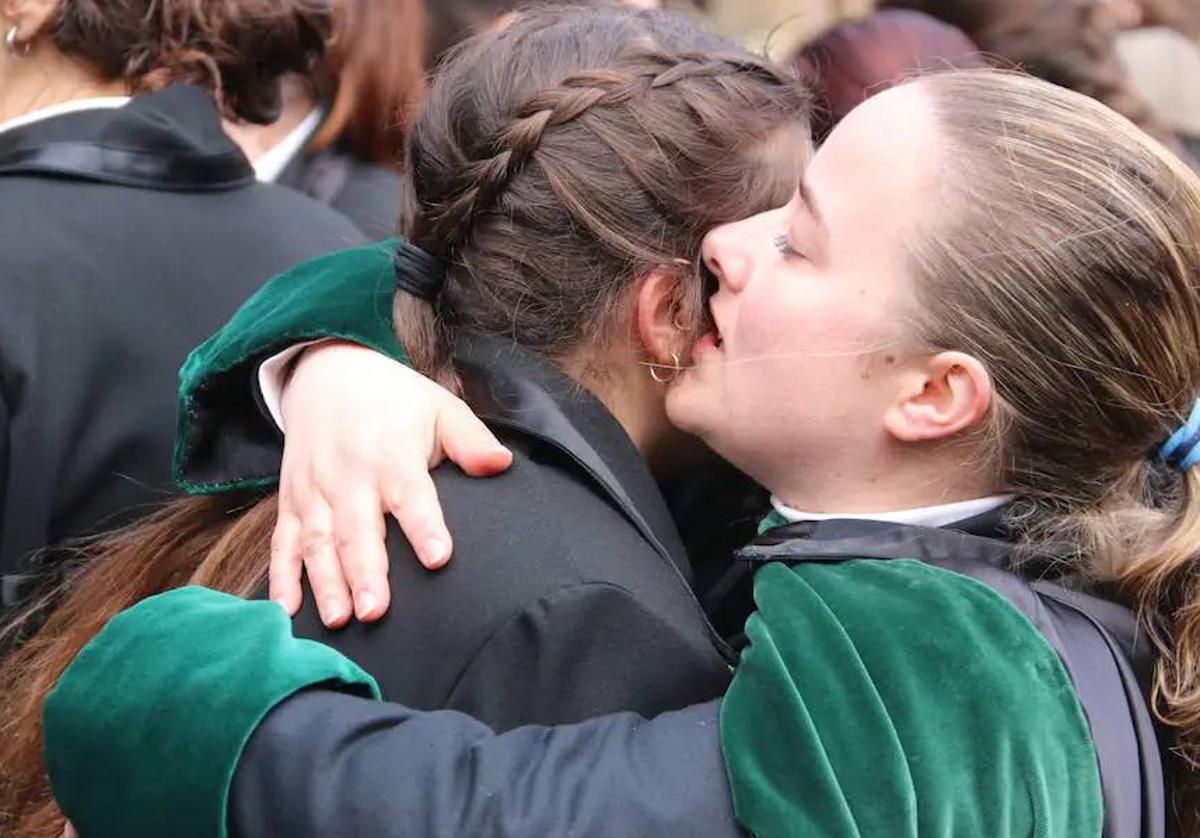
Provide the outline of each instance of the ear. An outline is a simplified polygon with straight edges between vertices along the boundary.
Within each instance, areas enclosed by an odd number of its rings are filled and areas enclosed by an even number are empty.
[[[658,269],[647,274],[640,282],[634,296],[633,322],[639,340],[649,361],[662,364],[673,364],[673,353],[678,359],[685,351],[686,335],[676,324],[679,307],[678,277],[666,269]]]
[[[32,41],[41,35],[50,25],[61,4],[61,0],[0,0],[0,15],[8,21],[10,25],[18,27],[18,38],[23,42]],[[7,35],[6,31],[0,35]]]
[[[993,387],[990,376],[982,363],[972,356],[959,352],[945,352],[920,359],[910,371],[900,373],[901,388],[898,398],[884,417],[885,429],[897,440],[903,442],[917,442],[947,439],[980,423],[986,415],[992,399]]]

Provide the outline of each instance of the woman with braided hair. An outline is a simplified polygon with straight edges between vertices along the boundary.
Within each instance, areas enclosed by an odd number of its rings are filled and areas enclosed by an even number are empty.
[[[283,322],[307,313],[312,288],[342,285],[358,306],[326,306],[311,329],[397,352],[392,297],[399,279],[395,311],[414,364],[463,393],[516,454],[511,469],[487,482],[446,467],[433,480],[455,527],[458,560],[448,573],[426,574],[399,531],[388,537],[397,602],[382,624],[325,630],[350,616],[310,597],[295,626],[299,633],[333,643],[378,678],[391,698],[421,707],[463,709],[502,729],[530,723],[568,723],[615,710],[651,715],[717,696],[727,686],[733,657],[692,593],[690,563],[658,484],[695,453],[665,419],[665,381],[681,363],[682,335],[702,314],[702,285],[691,260],[707,228],[783,202],[808,145],[776,141],[781,135],[807,137],[807,94],[790,76],[680,19],[661,13],[601,7],[539,10],[463,46],[443,66],[412,136],[404,228],[419,246],[395,242],[318,259],[279,277],[242,317],[283,334],[277,346],[306,336]],[[265,588],[276,501],[261,491],[182,501],[99,546],[65,603],[3,669],[5,711],[0,721],[0,823],[22,835],[52,834],[61,827],[41,764],[40,706],[57,675],[110,616],[149,595],[192,581],[248,596]],[[188,444],[185,459],[251,463],[274,443],[252,434],[206,452]],[[238,353],[220,334],[189,363],[222,365]],[[194,417],[208,409],[197,401],[186,409]]]
[[[502,835],[738,835],[738,824],[758,836],[1024,836],[1144,838],[1198,834],[1195,768],[1200,761],[1197,581],[1200,529],[1200,178],[1162,146],[1099,102],[1031,78],[982,69],[929,76],[880,93],[847,115],[813,158],[788,205],[710,231],[702,251],[713,281],[710,327],[692,345],[690,366],[670,386],[666,413],[771,490],[773,511],[737,560],[754,574],[755,606],[737,673],[723,699],[647,720],[622,713],[571,726],[521,728],[498,734],[468,717],[372,701],[378,689],[344,658],[291,639],[282,610],[195,587],[164,594],[119,615],[76,659],[46,703],[46,741],[51,773],[65,809],[82,827],[109,826],[92,798],[115,793],[135,813],[168,799],[179,810],[217,811],[240,834]],[[236,714],[238,737],[210,752],[214,720],[191,716],[211,702]],[[169,772],[174,754],[199,745],[223,773]],[[256,696],[248,708],[230,700],[209,666]],[[259,688],[251,675],[279,668],[293,677]],[[125,835],[151,834],[139,818],[116,820]],[[230,807],[212,796],[234,774]],[[89,709],[98,696],[119,708],[112,714]],[[1164,779],[1164,754],[1181,760]],[[261,814],[282,798],[287,811]]]

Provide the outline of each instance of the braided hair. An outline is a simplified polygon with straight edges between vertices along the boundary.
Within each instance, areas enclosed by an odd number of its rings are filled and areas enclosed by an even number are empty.
[[[699,322],[703,290],[694,265],[704,233],[710,228],[785,203],[795,185],[794,146],[784,166],[764,164],[764,151],[780,133],[797,126],[806,137],[807,95],[792,76],[671,14],[610,7],[526,11],[504,32],[485,34],[458,47],[442,66],[413,135],[405,234],[448,266],[447,284],[435,312],[425,303],[398,294],[397,321],[416,366],[444,383],[453,383],[446,350],[458,328],[504,336],[552,360],[564,360],[608,337],[625,309],[620,300],[640,277],[665,266],[679,272],[688,299],[680,299],[681,313]]]

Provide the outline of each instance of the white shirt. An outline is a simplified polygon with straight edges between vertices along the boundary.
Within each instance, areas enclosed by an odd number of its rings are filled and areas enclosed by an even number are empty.
[[[7,121],[0,123],[0,134],[33,123],[58,116],[79,111],[98,109],[113,109],[123,107],[131,101],[130,97],[100,97],[94,98],[73,100],[33,111]]]
[[[324,118],[324,109],[318,107],[314,109],[278,143],[260,157],[253,164],[257,179],[261,182],[275,182],[284,170],[303,149],[312,135],[316,132]]]
[[[264,405],[281,432],[286,432],[282,410],[282,399],[285,382],[292,363],[308,347],[318,343],[327,342],[328,339],[295,343],[261,363],[257,375],[257,381]]]
[[[929,527],[943,527],[997,509],[1012,500],[1013,495],[994,495],[982,498],[952,503],[885,512],[867,513],[808,513],[789,507],[772,495],[771,502],[775,510],[789,522],[846,519],[873,520]]]

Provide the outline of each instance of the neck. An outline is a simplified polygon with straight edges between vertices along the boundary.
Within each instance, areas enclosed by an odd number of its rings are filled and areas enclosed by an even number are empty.
[[[60,53],[42,40],[26,57],[13,57],[0,48],[0,123],[41,109],[83,99],[130,95],[123,80],[104,81],[85,65]]]
[[[677,431],[668,421],[665,410],[666,385],[654,382],[641,364],[626,359],[617,364],[610,359],[597,367],[584,361],[575,361],[566,365],[565,371],[600,400],[622,427],[657,479],[662,480],[671,477],[690,457],[692,450],[688,443],[689,438]]]
[[[763,484],[786,506],[811,513],[867,515],[928,507],[983,498],[1002,492],[994,483],[964,466],[961,449],[932,451],[905,451],[850,463],[816,465],[796,464],[784,478],[772,478]]]
[[[241,148],[251,162],[256,162],[282,141],[309,116],[316,104],[305,84],[294,76],[287,76],[282,83],[283,106],[279,118],[271,124],[263,125],[225,120],[225,131]]]

